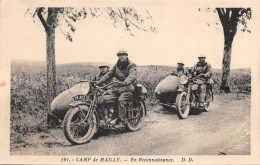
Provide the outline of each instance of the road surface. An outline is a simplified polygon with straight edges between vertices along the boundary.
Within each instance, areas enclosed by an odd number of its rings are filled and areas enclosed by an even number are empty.
[[[115,155],[177,155],[217,155],[221,154],[228,155],[239,155],[250,154],[250,101],[250,95],[236,94],[225,94],[215,96],[215,100],[213,104],[211,112],[203,112],[199,114],[191,114],[187,119],[181,120],[171,111],[163,110],[162,107],[156,104],[148,104],[148,116],[145,120],[144,126],[140,131],[134,132],[127,132],[123,129],[111,130],[97,134],[89,143],[81,145],[71,145],[65,138],[62,129],[51,130],[48,134],[44,132],[30,135],[26,137],[24,142],[19,144],[11,144],[11,155]]]

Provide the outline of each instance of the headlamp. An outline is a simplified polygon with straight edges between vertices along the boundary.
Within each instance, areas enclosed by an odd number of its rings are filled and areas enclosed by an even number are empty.
[[[85,83],[81,83],[80,89],[83,95],[89,94],[88,93],[90,89],[90,86],[88,82],[83,82]]]
[[[180,85],[181,84],[186,84],[188,81],[188,77],[185,75],[181,75],[179,78]]]

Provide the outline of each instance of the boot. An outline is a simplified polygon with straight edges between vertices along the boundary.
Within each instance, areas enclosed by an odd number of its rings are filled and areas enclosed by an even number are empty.
[[[113,126],[117,124],[118,122],[118,118],[115,119],[111,121],[110,122],[110,126]]]
[[[117,123],[112,127],[117,128],[121,128],[125,127],[125,122],[123,120],[119,119],[118,121],[117,119]]]
[[[125,105],[127,103],[123,102],[119,102],[118,110],[119,118],[121,121],[124,121],[126,116],[127,109]]]

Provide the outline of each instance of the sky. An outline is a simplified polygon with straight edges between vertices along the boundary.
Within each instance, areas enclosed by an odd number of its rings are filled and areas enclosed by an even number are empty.
[[[61,32],[59,28],[56,29],[56,41],[55,46],[56,64],[62,64],[74,62],[101,62],[113,64],[118,60],[116,54],[119,49],[126,49],[129,54],[129,59],[139,65],[165,65],[176,66],[177,61],[183,61],[188,68],[192,66],[198,61],[197,56],[203,53],[207,58],[205,60],[211,64],[213,68],[220,69],[222,65],[224,38],[222,29],[216,13],[199,12],[198,7],[191,4],[177,3],[173,5],[168,5],[164,3],[143,8],[138,6],[137,10],[142,11],[146,8],[153,17],[154,26],[157,28],[157,33],[153,33],[138,31],[135,33],[135,37],[131,36],[122,26],[115,28],[110,19],[104,17],[96,18],[89,17],[76,23],[76,32],[72,36],[74,42],[69,42]],[[46,37],[44,29],[36,16],[35,23],[30,15],[24,15],[28,7],[28,5],[17,5],[9,10],[14,10],[13,15],[6,15],[6,20],[10,26],[6,27],[10,32],[7,37],[8,53],[11,59],[46,61]],[[231,68],[249,68],[252,63],[251,59],[254,55],[255,51],[251,42],[254,38],[254,31],[250,26],[254,21],[254,17],[247,23],[252,33],[238,31],[233,42]],[[211,24],[208,27],[207,23]]]

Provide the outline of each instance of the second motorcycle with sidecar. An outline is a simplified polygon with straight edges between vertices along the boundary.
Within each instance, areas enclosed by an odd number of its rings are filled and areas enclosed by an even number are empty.
[[[199,88],[194,88],[194,85],[198,86],[204,83],[203,80],[204,76],[202,75],[192,78],[190,78],[184,74],[180,76],[176,75],[169,75],[158,84],[155,90],[155,94],[157,99],[157,102],[161,105],[166,109],[168,109],[172,110],[177,114],[180,119],[184,119],[188,117],[190,111],[195,109],[201,111],[210,111],[210,106],[213,100],[213,93],[212,88],[213,83],[212,79],[208,79],[210,80],[205,84],[207,85],[206,92],[205,101],[204,105],[200,105],[198,93]]]

